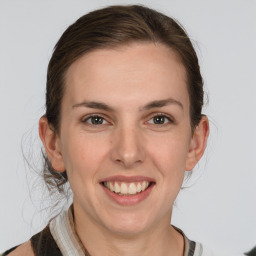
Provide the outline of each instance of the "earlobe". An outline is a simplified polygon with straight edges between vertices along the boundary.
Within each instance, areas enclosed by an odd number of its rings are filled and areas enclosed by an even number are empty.
[[[186,165],[186,171],[191,171],[195,166],[198,162],[202,156],[205,150],[209,133],[209,124],[208,119],[206,116],[202,116],[202,118],[200,122],[196,128],[195,128],[192,139],[191,138],[190,146],[187,158]]]
[[[48,122],[47,118],[44,116],[40,118],[39,123],[39,135],[44,146],[47,155],[51,163],[53,168],[57,171],[61,172],[65,171],[65,167],[61,151],[60,142],[59,136],[56,133],[52,128]]]

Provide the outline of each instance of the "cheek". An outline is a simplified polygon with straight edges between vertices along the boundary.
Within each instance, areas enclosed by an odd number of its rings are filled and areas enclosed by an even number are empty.
[[[101,148],[96,144],[80,135],[81,136],[72,136],[72,139],[66,140],[63,146],[63,157],[71,189],[72,189],[74,198],[79,201],[81,198],[89,200],[89,196],[93,193],[94,189],[94,185],[96,182],[96,178],[97,172],[101,163],[102,148]]]
[[[63,143],[63,157],[65,165],[67,172],[71,175],[75,175],[84,176],[93,175],[94,172],[96,172],[98,167],[104,158],[107,150],[102,140],[89,138],[83,134],[79,134],[78,136],[74,136]]]
[[[188,140],[184,139],[184,137],[171,137],[163,138],[160,140],[152,141],[150,149],[151,155],[155,155],[159,161],[160,162],[170,162],[174,164],[176,163],[181,165],[181,163],[185,163],[185,162],[188,152],[189,145]]]
[[[160,139],[152,140],[149,150],[150,157],[154,163],[165,177],[171,177],[173,174],[178,176],[183,177],[185,170],[185,165],[188,152],[189,144],[187,136],[167,136]]]

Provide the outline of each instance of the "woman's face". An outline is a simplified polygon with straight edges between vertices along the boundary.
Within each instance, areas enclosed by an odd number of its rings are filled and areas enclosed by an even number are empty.
[[[148,230],[154,226],[169,223],[173,203],[180,189],[185,171],[193,168],[196,162],[190,161],[193,144],[190,122],[189,109],[189,97],[186,85],[186,75],[184,67],[175,53],[161,44],[141,43],[133,44],[112,49],[104,49],[96,50],[85,55],[72,64],[66,75],[65,92],[62,104],[60,132],[56,142],[56,149],[60,151],[61,158],[57,161],[62,162],[67,172],[74,197],[75,212],[82,218],[90,221],[101,228],[120,233],[132,234]]]

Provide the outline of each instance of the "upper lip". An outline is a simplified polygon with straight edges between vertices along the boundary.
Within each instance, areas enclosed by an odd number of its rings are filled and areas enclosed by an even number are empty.
[[[110,176],[106,178],[102,179],[99,181],[100,183],[105,182],[115,181],[126,182],[138,182],[143,181],[154,182],[156,181],[152,178],[144,176],[128,176],[120,175],[116,175],[114,176]]]

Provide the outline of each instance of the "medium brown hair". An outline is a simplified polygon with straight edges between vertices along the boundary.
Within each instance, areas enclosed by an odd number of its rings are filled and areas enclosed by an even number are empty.
[[[46,96],[46,111],[45,115],[49,123],[57,134],[60,130],[61,110],[61,104],[65,89],[65,75],[71,64],[86,53],[96,49],[117,47],[132,42],[150,42],[162,44],[175,51],[180,58],[186,70],[187,80],[187,86],[190,103],[190,120],[192,131],[199,123],[202,117],[203,95],[203,83],[196,53],[188,36],[183,28],[173,19],[152,9],[138,5],[130,6],[112,6],[91,12],[81,17],[65,31],[57,43],[48,66]],[[44,153],[44,178],[49,189],[57,189],[62,193],[62,186],[66,183],[67,179],[66,173],[60,174],[53,169],[50,162]]]

